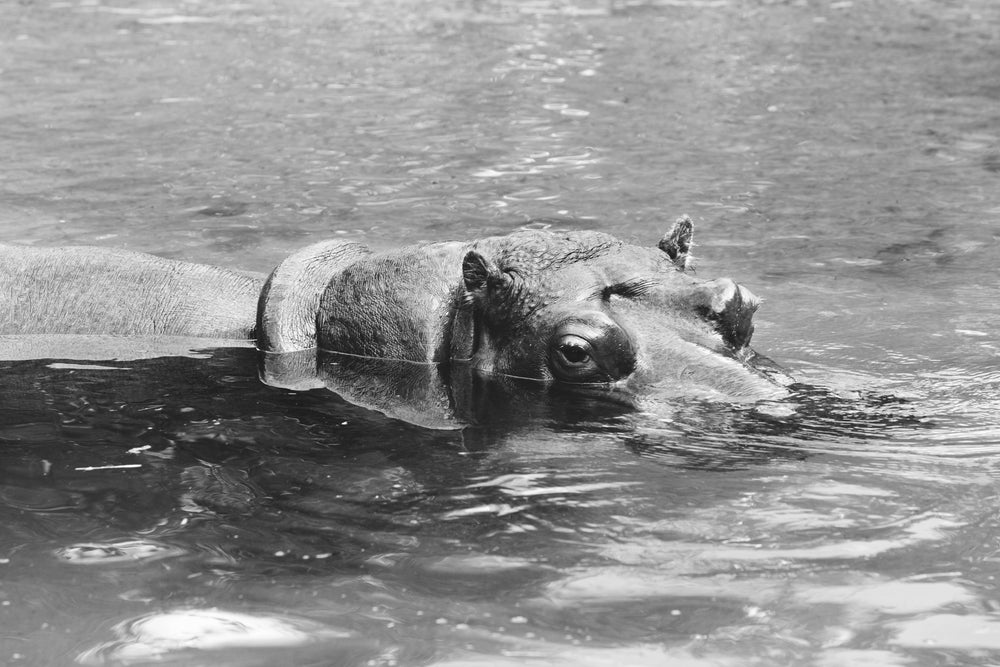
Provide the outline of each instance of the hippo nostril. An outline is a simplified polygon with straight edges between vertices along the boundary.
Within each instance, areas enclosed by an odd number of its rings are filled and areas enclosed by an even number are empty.
[[[714,322],[718,331],[728,345],[738,350],[746,346],[752,337],[753,330],[752,317],[759,305],[759,299],[748,290],[727,278],[711,281],[707,284],[713,293],[708,311],[708,318]]]

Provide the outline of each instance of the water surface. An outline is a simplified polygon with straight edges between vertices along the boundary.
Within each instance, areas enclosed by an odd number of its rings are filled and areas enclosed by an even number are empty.
[[[787,409],[680,403],[649,414],[614,414],[565,401],[531,400],[497,407],[497,419],[466,430],[427,430],[356,408],[325,391],[291,392],[258,383],[252,349],[137,344],[114,360],[80,344],[58,349],[0,340],[0,386],[0,661],[13,665],[791,665],[976,665],[1000,660],[998,471],[1000,448],[997,271],[1000,202],[1000,8],[988,0],[790,1],[751,0],[338,2],[42,1],[3,4],[0,25],[0,242],[111,245],[262,272],[305,244],[336,236],[383,248],[423,240],[464,239],[531,226],[608,231],[634,242],[653,243],[682,212],[695,218],[699,276],[730,275],[764,298],[754,344],[801,381],[801,393]]]

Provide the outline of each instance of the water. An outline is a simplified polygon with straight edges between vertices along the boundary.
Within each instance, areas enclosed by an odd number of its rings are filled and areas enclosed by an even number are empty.
[[[997,273],[1000,160],[997,71],[1000,7],[988,0],[789,1],[748,0],[355,2],[42,2],[0,3],[0,241],[118,246],[262,272],[309,242],[337,235],[384,249],[402,243],[503,233],[527,224],[602,230],[652,244],[681,212],[695,218],[699,276],[731,275],[764,299],[754,344],[807,386],[791,410],[679,404],[656,414],[607,414],[573,402],[496,404],[496,419],[466,431],[421,429],[350,405],[321,390],[294,393],[258,383],[251,349],[188,350],[184,342],[121,344],[117,362],[88,343],[4,341],[0,394],[0,661],[13,665],[748,665],[978,665],[1000,661],[998,472],[1000,449]]]

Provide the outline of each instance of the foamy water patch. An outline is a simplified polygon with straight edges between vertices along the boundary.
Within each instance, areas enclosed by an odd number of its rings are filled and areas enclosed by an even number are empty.
[[[186,552],[178,547],[147,540],[132,540],[128,541],[99,543],[79,543],[56,549],[54,553],[57,559],[67,564],[93,566],[131,564],[145,563],[181,555]]]
[[[307,645],[326,640],[349,637],[350,633],[306,619],[252,614],[215,609],[181,609],[145,615],[120,623],[113,628],[116,639],[90,648],[77,656],[75,663],[85,665],[125,665],[144,664],[151,661],[180,663],[185,657],[193,659],[198,653],[239,649],[283,649]]]

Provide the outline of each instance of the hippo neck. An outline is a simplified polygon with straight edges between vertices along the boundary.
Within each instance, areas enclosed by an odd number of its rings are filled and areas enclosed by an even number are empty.
[[[316,322],[320,300],[332,277],[355,261],[372,253],[368,248],[360,244],[343,241],[323,241],[306,247],[287,257],[271,272],[263,286],[258,300],[255,331],[258,349],[267,352],[283,353],[315,348],[317,344]]]
[[[317,348],[351,355],[419,362],[442,362],[450,356],[452,321],[461,298],[461,259],[468,244],[456,242],[437,243],[378,253],[356,243],[329,241],[315,244],[299,251],[282,262],[271,274],[262,289],[257,311],[257,347],[264,352],[280,353]]]
[[[333,274],[320,299],[316,320],[317,342],[320,349],[365,357],[401,360],[422,363],[435,363],[447,360],[452,328],[451,324],[457,303],[462,299],[461,259],[468,244],[456,242],[430,244],[370,255],[356,260]]]

